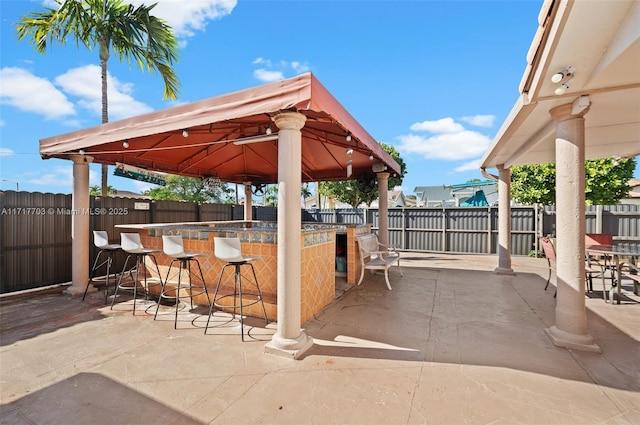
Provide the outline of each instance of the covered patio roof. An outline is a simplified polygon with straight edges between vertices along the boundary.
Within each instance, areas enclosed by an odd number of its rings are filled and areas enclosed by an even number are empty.
[[[151,170],[196,177],[217,177],[226,182],[274,183],[278,181],[278,130],[271,116],[283,111],[294,111],[304,114],[307,120],[302,131],[302,181],[347,180],[347,159],[352,161],[352,178],[371,172],[373,163],[382,162],[390,173],[400,173],[400,167],[380,145],[342,106],[310,72],[296,77],[98,126],[40,140],[40,152],[43,158],[68,158],[81,152],[94,158],[94,162],[105,164],[123,163]],[[349,148],[354,151],[348,159],[345,151]]]
[[[629,0],[609,2],[562,0],[546,0],[539,15],[539,27],[527,56],[528,63],[520,87],[520,96],[481,162],[481,169],[502,165],[506,168],[519,165],[555,162],[555,124],[549,112],[555,107],[573,102],[575,110],[591,107],[585,116],[585,158],[590,159],[616,156],[632,157],[640,154],[640,2]],[[564,79],[569,86],[564,93],[555,94],[562,82],[554,83],[551,79],[553,75],[573,67],[573,75]]]

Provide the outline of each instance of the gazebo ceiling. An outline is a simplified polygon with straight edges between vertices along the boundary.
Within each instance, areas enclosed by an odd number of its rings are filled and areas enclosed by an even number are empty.
[[[293,78],[187,104],[41,140],[40,151],[43,158],[68,158],[81,152],[94,158],[94,162],[108,164],[122,163],[151,170],[196,177],[217,177],[226,182],[242,183],[249,181],[259,183],[274,183],[278,181],[278,154],[277,127],[271,117],[283,111],[296,111],[305,115],[307,120],[302,131],[302,181],[347,180],[372,171],[373,163],[385,164],[389,173],[400,173],[400,167],[319,82],[310,72]],[[246,143],[250,137],[268,135],[270,130],[273,140]],[[352,176],[347,178],[347,162],[352,160]],[[348,158],[346,149],[352,149],[353,153]]]

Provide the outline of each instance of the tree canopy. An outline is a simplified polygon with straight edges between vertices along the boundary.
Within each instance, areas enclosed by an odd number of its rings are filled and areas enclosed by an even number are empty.
[[[100,186],[96,185],[94,185],[90,187],[90,195],[95,196],[101,196],[101,190]],[[108,189],[108,194],[111,195],[115,195],[117,194],[117,190],[109,184]]]
[[[585,197],[587,205],[611,205],[616,204],[622,199],[626,197],[631,189],[627,182],[632,178],[636,165],[635,158],[624,159],[605,158],[585,161]],[[538,204],[545,205],[555,205],[556,183],[556,168],[554,163],[535,165],[517,166],[511,167],[511,198],[519,204],[528,205]]]
[[[175,175],[168,175],[166,181],[166,185],[155,187],[143,193],[156,200],[179,200],[197,202],[204,202],[227,203],[232,202],[233,190],[226,185],[214,186],[206,185],[202,179]]]
[[[34,12],[21,18],[16,27],[18,40],[29,39],[38,53],[45,54],[52,44],[66,45],[67,37],[71,36],[78,46],[83,45],[91,51],[98,47],[101,68],[102,94],[102,123],[108,123],[107,72],[107,63],[112,49],[122,62],[126,60],[130,66],[133,59],[142,71],[158,71],[164,81],[164,98],[175,99],[178,93],[179,81],[173,69],[173,63],[177,61],[178,43],[172,28],[163,20],[152,15],[151,11],[156,4],[135,7],[120,0],[56,0],[57,8],[46,7],[44,12]],[[102,195],[107,195],[108,165],[102,164]]]
[[[319,187],[320,195],[327,196],[334,196],[338,201],[346,203],[350,205],[354,208],[363,203],[370,207],[372,202],[378,198],[378,184],[372,172],[372,183],[370,191],[362,190],[363,186],[356,180],[351,180],[328,182],[320,182]],[[388,188],[392,189],[402,184],[403,179],[407,172],[406,165],[394,147],[383,143],[380,143],[384,150],[389,153],[394,160],[401,166],[401,175],[392,175],[388,181]]]

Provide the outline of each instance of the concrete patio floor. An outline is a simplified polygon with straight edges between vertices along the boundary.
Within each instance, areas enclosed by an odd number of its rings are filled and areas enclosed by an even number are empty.
[[[238,322],[219,312],[214,317],[214,326],[204,335],[207,311],[181,312],[177,330],[173,329],[172,308],[162,306],[160,319],[153,321],[154,304],[148,304],[132,315],[130,302],[118,302],[113,311],[103,305],[103,292],[95,292],[85,301],[56,293],[0,302],[0,424],[9,424],[507,424],[640,424],[640,300],[625,282],[621,305],[604,304],[600,291],[587,296],[588,324],[602,354],[572,351],[552,345],[543,330],[554,322],[554,288],[544,291],[546,260],[515,256],[512,263],[517,276],[495,276],[496,257],[403,253],[403,277],[391,270],[392,291],[387,291],[383,276],[375,275],[341,294],[337,300],[303,326],[316,343],[302,360],[294,361],[262,353],[264,345],[275,331],[275,325],[249,318],[250,337],[241,343]]]

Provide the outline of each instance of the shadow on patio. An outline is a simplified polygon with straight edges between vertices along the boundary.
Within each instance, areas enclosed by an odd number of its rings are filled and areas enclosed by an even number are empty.
[[[125,304],[117,312],[102,306],[98,292],[89,304],[63,296],[44,296],[37,302],[68,311],[81,320],[49,320],[41,314],[29,326],[29,330],[3,327],[8,312],[14,321],[29,320],[29,300],[1,304],[3,325],[0,358],[2,384],[2,421],[17,414],[36,423],[56,423],[54,411],[68,396],[80,398],[68,406],[65,423],[80,424],[94,412],[93,423],[106,423],[99,398],[92,404],[83,403],[85,395],[54,390],[78,380],[90,386],[111,388],[107,381],[160,405],[158,412],[168,414],[166,423],[308,423],[551,423],[555,424],[640,423],[640,349],[640,299],[627,291],[627,302],[620,305],[605,304],[601,298],[587,298],[589,329],[604,353],[600,354],[576,352],[554,346],[543,332],[555,320],[553,289],[543,290],[547,267],[542,259],[514,258],[515,276],[498,276],[492,273],[496,257],[404,253],[402,265],[405,277],[391,270],[392,291],[387,291],[383,276],[370,276],[361,286],[350,289],[304,326],[316,345],[298,362],[264,354],[261,350],[276,326],[252,319],[254,341],[241,343],[238,328],[229,318],[216,314],[216,327],[203,334],[206,317],[198,312],[186,315],[175,331],[172,320],[154,320],[150,314],[131,315]],[[141,410],[140,424],[149,416]]]

